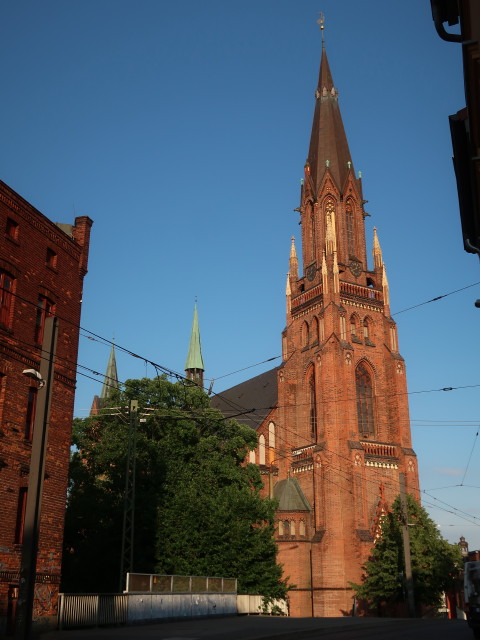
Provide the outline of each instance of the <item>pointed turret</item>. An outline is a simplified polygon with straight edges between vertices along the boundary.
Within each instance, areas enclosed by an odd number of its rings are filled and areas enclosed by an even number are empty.
[[[197,307],[195,303],[189,349],[185,366],[186,378],[193,381],[203,388],[203,382],[204,366],[201,348],[200,335]]]
[[[291,245],[289,265],[289,275],[295,282],[298,278],[298,260],[296,252],[295,239],[292,235],[291,241]]]
[[[341,194],[348,173],[353,167],[348,144],[338,103],[338,92],[334,85],[324,44],[322,42],[322,53],[318,84],[315,94],[316,102],[308,158],[307,162],[310,168],[310,174],[315,195],[317,195],[325,173],[328,169]]]
[[[100,396],[100,399],[105,399],[109,397],[114,389],[119,389],[118,375],[116,361],[114,344],[112,342],[112,345],[108,363]]]
[[[383,258],[381,249],[377,234],[377,230],[375,226],[373,229],[374,236],[373,237],[373,249],[372,254],[373,252],[374,269],[378,270],[382,269],[383,265]]]

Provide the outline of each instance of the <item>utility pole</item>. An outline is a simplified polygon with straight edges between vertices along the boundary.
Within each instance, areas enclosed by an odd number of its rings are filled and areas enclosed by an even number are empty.
[[[58,331],[58,319],[54,317],[47,317],[45,321],[39,372],[40,380],[43,384],[38,393],[35,414],[31,456],[25,513],[19,585],[19,595],[17,605],[15,633],[16,640],[29,640],[31,632],[39,536],[45,462],[47,447],[50,407],[54,378],[54,371],[56,344]]]
[[[400,498],[402,514],[402,527],[404,554],[405,566],[405,572],[407,596],[408,617],[415,617],[415,610],[414,589],[411,564],[410,542],[408,524],[408,515],[406,499],[405,478],[405,474],[401,473],[399,474],[400,488]]]
[[[135,498],[136,453],[137,424],[138,400],[131,400],[129,406],[129,419],[128,446],[126,468],[126,477],[123,518],[122,541],[119,587],[120,593],[124,589],[126,573],[133,571],[134,526]]]

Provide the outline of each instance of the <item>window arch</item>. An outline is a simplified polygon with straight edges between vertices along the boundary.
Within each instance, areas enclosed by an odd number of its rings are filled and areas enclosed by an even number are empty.
[[[283,534],[286,536],[290,536],[290,522],[289,520],[285,520],[283,523]]]
[[[316,316],[313,318],[311,330],[313,341],[313,342],[318,344],[320,335],[319,324],[318,318]]]
[[[283,521],[280,520],[278,523],[278,534],[279,536],[283,536],[284,534],[284,530]]]
[[[359,319],[357,315],[356,314],[352,314],[350,318],[350,333],[351,339],[356,340],[354,339],[359,337],[358,335]]]
[[[296,533],[296,527],[295,520],[291,520],[290,523],[290,535],[294,537]]]
[[[272,420],[269,424],[268,430],[269,434],[269,447],[272,449],[276,448],[275,447],[275,425],[273,421]]]
[[[366,344],[372,345],[373,335],[373,323],[371,319],[368,316],[364,318],[363,323],[363,334],[364,340]]]
[[[317,413],[316,390],[315,370],[313,366],[311,366],[307,379],[307,389],[308,407],[309,415],[310,435],[312,440],[316,441],[317,437]]]
[[[374,435],[374,416],[372,379],[364,364],[360,363],[356,370],[356,392],[358,425],[359,431],[362,436],[369,436]]]
[[[0,269],[0,323],[9,329],[11,327],[13,304],[14,299],[13,295],[15,287],[15,278],[5,271]]]
[[[265,465],[265,437],[262,433],[259,438],[259,464],[261,465]]]
[[[306,532],[305,521],[302,519],[299,524],[299,533],[300,537],[304,537],[306,536]]]
[[[257,463],[256,462],[256,458],[254,449],[249,452],[249,462],[253,464]]]
[[[301,331],[301,346],[303,347],[307,347],[309,343],[309,326],[307,322],[305,321],[302,326]]]
[[[355,228],[354,219],[353,202],[351,199],[347,199],[345,214],[346,218],[346,225],[347,247],[348,252],[349,256],[355,256]]]

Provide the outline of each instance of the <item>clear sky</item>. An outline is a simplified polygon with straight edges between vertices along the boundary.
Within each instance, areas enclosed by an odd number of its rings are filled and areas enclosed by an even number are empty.
[[[195,297],[198,303],[206,376],[218,392],[279,363],[279,359],[228,377],[224,375],[279,355],[285,318],[285,283],[291,235],[298,237],[299,184],[308,148],[321,46],[317,12],[326,14],[326,45],[355,168],[363,173],[369,248],[373,225],[377,227],[389,278],[393,314],[480,281],[478,258],[463,252],[447,116],[465,106],[460,46],[439,40],[434,28],[428,0],[392,3],[381,0],[244,0],[241,4],[219,0],[168,2],[160,0],[45,0],[41,1],[1,2],[0,178],[54,221],[73,223],[74,215],[88,215],[94,220],[88,274],[85,281],[82,326],[156,363],[182,373],[186,358]],[[407,365],[414,448],[419,458],[423,503],[452,543],[464,535],[473,548],[480,548],[480,483],[478,326],[480,310],[473,308],[479,285],[394,316],[398,323],[400,348]],[[79,364],[104,374],[110,347],[81,334]],[[80,368],[75,415],[86,416],[94,394],[100,393],[102,377]],[[154,375],[153,366],[118,350],[119,379]]]

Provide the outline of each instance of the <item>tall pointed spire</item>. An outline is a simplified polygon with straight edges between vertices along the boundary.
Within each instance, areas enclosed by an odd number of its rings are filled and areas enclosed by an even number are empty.
[[[373,238],[373,252],[374,269],[382,269],[383,263],[383,258],[376,227],[374,227],[373,230],[374,235]]]
[[[291,244],[289,264],[289,275],[295,282],[298,278],[298,260],[296,252],[295,242],[295,238],[292,236],[291,240]]]
[[[203,386],[203,380],[204,366],[201,348],[200,333],[199,327],[197,306],[195,303],[189,349],[185,366],[186,378],[196,382],[199,386]]]
[[[114,344],[112,341],[112,345],[102,388],[100,396],[100,399],[105,399],[109,397],[114,389],[118,389],[119,387],[118,375],[116,361]]]
[[[324,43],[322,43],[322,52],[318,83],[315,94],[316,102],[309,151],[307,161],[310,167],[310,173],[315,194],[317,194],[327,168],[341,193],[347,176],[353,167],[348,144],[338,103],[338,92],[334,85]]]

